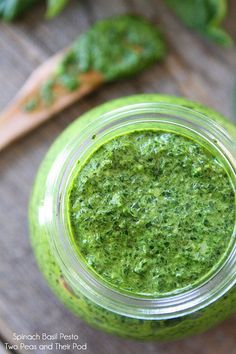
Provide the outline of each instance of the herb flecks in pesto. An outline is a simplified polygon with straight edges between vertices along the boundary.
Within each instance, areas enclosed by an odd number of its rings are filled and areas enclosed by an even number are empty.
[[[43,86],[48,88],[46,95],[42,95],[42,90],[37,94],[39,103],[37,107],[28,104],[27,101],[28,111],[31,106],[33,111],[41,106],[48,106],[48,98],[50,98],[50,105],[56,100],[57,96],[55,92],[55,88],[61,87],[68,92],[76,90],[82,85],[81,81],[83,74],[90,72],[96,72],[103,77],[104,82],[120,79],[129,76],[134,75],[141,71],[156,61],[162,59],[165,54],[165,46],[158,29],[146,20],[138,16],[120,15],[96,23],[86,32],[79,37],[64,56],[51,78]]]
[[[78,173],[72,183],[69,198],[69,213],[73,237],[78,250],[92,269],[104,279],[114,286],[137,293],[160,294],[177,290],[198,282],[220,262],[229,245],[234,225],[234,192],[227,174],[222,165],[212,153],[194,141],[173,133],[150,130],[130,133],[116,138],[108,142],[95,151]]]
[[[103,74],[106,81],[114,80],[129,76],[137,73],[152,63],[164,57],[165,52],[165,48],[158,29],[146,20],[137,16],[122,15],[97,22],[90,30],[83,34],[79,38],[72,48],[67,57],[66,67],[71,69],[74,65],[82,72],[87,72],[93,70]]]

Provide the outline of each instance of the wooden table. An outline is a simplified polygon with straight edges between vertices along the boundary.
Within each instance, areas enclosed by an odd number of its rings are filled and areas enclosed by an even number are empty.
[[[52,21],[46,21],[43,17],[43,5],[35,8],[21,20],[12,25],[0,23],[0,109],[4,107],[17,92],[31,71],[51,55],[68,44],[80,33],[96,20],[108,16],[124,12],[144,14],[162,27],[169,45],[169,53],[166,61],[153,67],[134,79],[112,84],[102,89],[60,114],[51,121],[1,153],[0,162],[0,295],[0,341],[14,343],[13,333],[50,333],[61,332],[78,333],[82,342],[87,342],[87,353],[92,354],[204,354],[236,354],[236,316],[232,317],[216,328],[196,337],[168,344],[144,343],[119,339],[92,329],[68,312],[51,293],[36,266],[28,238],[27,215],[27,208],[30,191],[39,164],[48,148],[61,131],[75,118],[87,110],[107,100],[126,95],[145,92],[161,92],[170,94],[183,95],[210,105],[231,118],[235,118],[232,107],[232,93],[236,77],[236,48],[225,50],[206,41],[187,30],[181,24],[163,5],[160,0],[81,0],[78,7],[78,1],[72,1],[64,13]],[[231,0],[230,5],[230,14],[225,26],[236,39],[236,2]],[[4,345],[0,345],[0,353],[6,353]],[[24,353],[26,350],[18,350],[17,353]],[[53,353],[48,350],[43,353]],[[31,352],[40,353],[36,350]]]

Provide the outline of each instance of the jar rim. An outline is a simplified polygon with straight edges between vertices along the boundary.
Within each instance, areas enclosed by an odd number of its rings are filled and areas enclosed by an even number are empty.
[[[91,154],[91,148],[95,149],[95,145],[102,145],[101,140],[107,134],[113,132],[117,134],[118,128],[132,129],[132,125],[142,122],[144,127],[155,121],[159,128],[168,124],[186,129],[193,134],[197,134],[207,141],[219,151],[228,164],[235,182],[234,191],[236,183],[236,153],[235,144],[229,134],[223,127],[203,113],[182,105],[164,102],[147,102],[126,105],[97,116],[97,119],[91,122],[79,133],[79,137],[75,134],[74,139],[67,143],[62,153],[55,160],[47,179],[45,197],[45,205],[47,205],[47,216],[50,226],[48,230],[50,248],[54,254],[65,278],[75,293],[79,292],[98,305],[121,315],[142,319],[166,319],[185,315],[209,305],[224,295],[236,283],[236,244],[234,244],[230,253],[221,268],[204,283],[195,288],[169,296],[163,296],[154,298],[150,296],[145,297],[128,294],[108,285],[89,271],[76,256],[75,252],[65,231],[65,194],[76,162],[87,154]],[[232,240],[236,238],[236,226],[235,224]],[[93,142],[91,138],[95,133],[97,138]],[[54,194],[50,193],[53,188]]]

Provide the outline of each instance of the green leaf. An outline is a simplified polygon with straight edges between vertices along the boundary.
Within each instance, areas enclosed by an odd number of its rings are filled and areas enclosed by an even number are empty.
[[[11,21],[23,14],[24,12],[36,3],[42,1],[40,0],[0,0],[0,20],[1,18],[7,21]],[[61,12],[69,1],[70,0],[48,0],[47,11],[47,18],[51,18],[55,16]]]
[[[51,18],[57,15],[62,11],[69,1],[70,0],[48,0],[47,9],[46,17]]]
[[[197,31],[202,34],[219,44],[225,46],[229,46],[232,44],[232,40],[228,34],[220,27],[222,22],[227,14],[227,0],[165,0],[167,4],[176,14],[186,26]]]
[[[6,21],[11,21],[20,16],[25,10],[29,8],[34,4],[40,0],[0,0],[0,18],[1,18]]]
[[[229,47],[233,45],[233,41],[232,39],[225,31],[218,27],[212,27],[209,27],[207,32],[205,33],[206,37],[210,38],[211,39],[218,44],[225,47]]]

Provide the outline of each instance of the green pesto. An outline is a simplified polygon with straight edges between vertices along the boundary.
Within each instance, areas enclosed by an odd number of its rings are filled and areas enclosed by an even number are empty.
[[[229,246],[234,226],[234,192],[229,178],[223,166],[213,153],[191,139],[170,132],[146,130],[132,133],[117,137],[102,146],[92,154],[85,164],[77,173],[70,188],[69,201],[69,213],[73,237],[79,252],[91,268],[105,280],[114,286],[135,293],[158,294],[173,292],[198,283],[219,265]]]
[[[88,72],[94,71],[99,73],[103,78],[105,82],[121,79],[136,74],[158,60],[162,59],[165,54],[165,46],[158,29],[145,19],[137,16],[122,15],[99,21],[92,26],[88,31],[84,33],[78,38],[65,55],[61,62],[55,70],[54,76],[47,82],[43,85],[43,89],[38,93],[39,101],[42,105],[47,106],[48,102],[53,103],[57,97],[54,93],[55,86],[61,86],[69,92],[78,89],[81,83],[81,75]],[[36,109],[31,100],[26,103],[25,110],[31,111]]]
[[[123,15],[118,16],[103,20],[98,22],[93,26],[76,41],[62,63],[59,72],[65,73],[72,72],[73,74],[79,72],[87,72],[93,70],[103,74],[106,81],[118,79],[135,74],[142,70],[150,64],[162,58],[165,52],[164,45],[158,29],[143,18],[137,16]]]
[[[196,30],[205,36],[209,38],[219,44],[224,46],[228,46],[232,44],[232,40],[228,34],[221,28],[221,24],[225,17],[227,13],[227,0],[180,0],[165,0],[169,6],[177,15],[188,27]]]
[[[27,101],[24,107],[24,111],[26,112],[30,112],[35,110],[37,109],[39,104],[39,100],[38,97],[33,97],[33,98]]]

